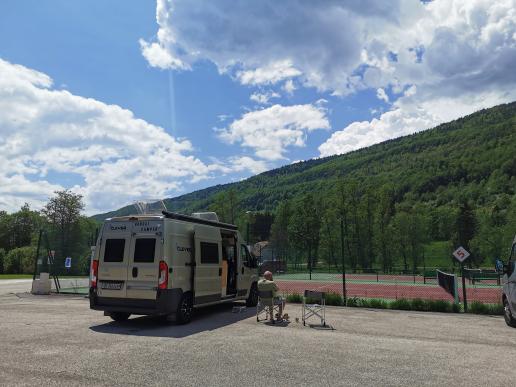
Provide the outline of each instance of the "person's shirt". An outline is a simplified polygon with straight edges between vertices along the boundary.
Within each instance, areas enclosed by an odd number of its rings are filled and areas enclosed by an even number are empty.
[[[266,279],[262,279],[258,281],[258,290],[263,291],[272,291],[273,297],[276,297],[277,293],[279,289],[277,285],[274,281],[270,281]]]

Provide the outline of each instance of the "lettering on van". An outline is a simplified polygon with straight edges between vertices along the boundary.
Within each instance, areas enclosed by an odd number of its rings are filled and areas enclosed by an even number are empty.
[[[179,252],[192,252],[192,248],[190,247],[186,247],[180,246],[176,244],[176,250]]]
[[[139,221],[134,223],[134,227],[139,229],[136,231],[143,232],[158,232],[160,227],[160,225],[159,224],[155,225],[157,224],[152,225],[149,221]]]
[[[111,231],[126,231],[126,226],[124,225],[117,226],[111,225],[110,228]]]

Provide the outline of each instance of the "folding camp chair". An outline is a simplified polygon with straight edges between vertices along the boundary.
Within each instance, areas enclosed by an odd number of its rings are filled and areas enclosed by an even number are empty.
[[[325,293],[315,291],[305,290],[304,293],[302,308],[302,317],[303,325],[306,325],[306,320],[310,318],[315,316],[320,318],[321,324],[322,326],[326,326],[325,313]]]
[[[256,308],[256,314],[257,322],[267,320],[267,315],[271,315],[271,320],[274,325],[275,322],[274,317],[276,313],[279,313],[279,306],[281,301],[276,301],[273,296],[273,291],[262,291],[258,290],[258,302]],[[265,313],[265,319],[260,320],[260,316]]]

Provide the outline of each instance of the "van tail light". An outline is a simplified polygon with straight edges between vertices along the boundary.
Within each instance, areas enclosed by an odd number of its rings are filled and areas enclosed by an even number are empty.
[[[99,261],[97,260],[93,260],[91,266],[91,285],[93,288],[97,288],[98,267]]]
[[[167,289],[168,281],[169,277],[168,270],[168,266],[165,261],[160,261],[159,264],[159,274],[158,289]]]

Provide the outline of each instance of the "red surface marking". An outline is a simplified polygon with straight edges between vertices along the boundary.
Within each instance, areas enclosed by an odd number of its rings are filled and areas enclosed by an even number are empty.
[[[387,299],[397,299],[401,298],[412,299],[416,298],[438,300],[446,300],[453,301],[453,298],[441,288],[437,286],[417,286],[373,283],[369,284],[365,284],[347,283],[346,288],[348,297],[382,298]],[[281,291],[288,293],[297,293],[302,294],[305,289],[312,290],[321,290],[334,292],[342,295],[342,284],[311,281],[288,281],[278,280],[277,283]],[[468,301],[478,301],[486,303],[497,303],[501,302],[501,288],[497,287],[491,288],[467,288],[467,297]],[[462,299],[462,288],[459,286],[459,291],[460,299]]]

